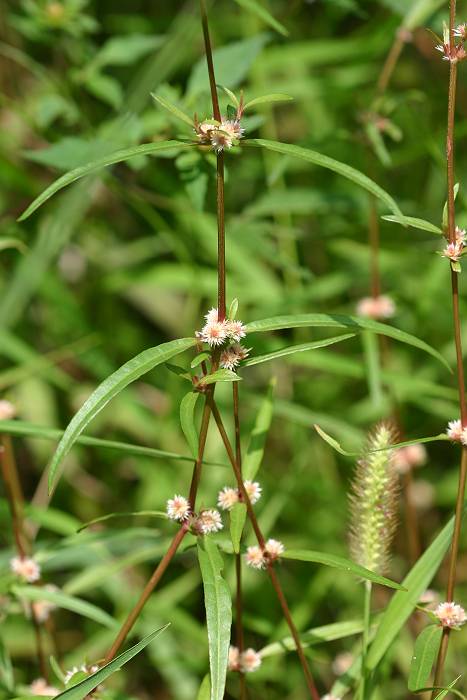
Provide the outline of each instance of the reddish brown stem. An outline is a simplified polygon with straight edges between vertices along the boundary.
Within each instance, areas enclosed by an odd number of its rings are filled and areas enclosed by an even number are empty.
[[[242,653],[244,649],[243,608],[242,581],[242,562],[241,553],[235,554],[236,580],[236,641],[239,652]],[[239,405],[239,391],[238,382],[232,383],[234,423],[235,427],[235,452],[237,464],[241,474],[242,468],[241,439]],[[240,685],[240,700],[245,700],[246,696],[246,685],[244,673],[239,673]]]
[[[378,93],[383,94],[387,89],[389,82],[401,53],[404,45],[403,32],[403,27],[397,31],[397,32],[390,50],[388,54],[377,83],[377,87]]]
[[[212,54],[212,49],[210,37],[208,21],[206,8],[204,0],[200,0],[200,8],[206,58],[208,69],[210,87],[214,119],[221,122],[221,117],[218,98]]]
[[[270,578],[296,646],[297,652],[303,671],[310,696],[314,700],[319,700],[319,695],[305,655],[303,649],[298,631],[291,616],[289,608],[273,566],[272,562],[268,562],[267,570]],[[211,410],[229,459],[235,474],[238,488],[246,505],[249,518],[254,530],[259,545],[264,551],[265,547],[265,539],[260,528],[248,494],[245,488],[239,466],[236,461],[235,456],[223,423],[221,415],[215,402],[211,400]]]
[[[218,234],[218,317],[220,321],[224,320],[226,315],[226,285],[225,262],[225,215],[224,192],[224,153],[222,151],[217,154],[217,212]]]

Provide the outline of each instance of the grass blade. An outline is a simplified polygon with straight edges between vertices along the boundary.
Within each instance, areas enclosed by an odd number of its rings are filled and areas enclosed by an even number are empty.
[[[192,453],[193,457],[196,459],[198,452],[198,435],[195,424],[194,414],[197,401],[200,394],[197,392],[188,392],[183,398],[180,404],[180,421],[182,430]]]
[[[242,363],[242,366],[251,366],[298,353],[329,346],[348,339],[355,337],[355,334],[351,333],[317,341],[289,346],[273,352],[264,355],[251,357]]]

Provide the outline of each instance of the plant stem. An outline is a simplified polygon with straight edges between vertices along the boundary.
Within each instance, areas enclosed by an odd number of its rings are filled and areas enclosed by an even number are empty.
[[[243,608],[242,581],[242,562],[241,553],[235,554],[236,582],[236,645],[241,654],[244,649]],[[241,473],[242,467],[241,440],[239,409],[239,390],[237,382],[232,382],[234,423],[235,425],[235,449],[236,461]],[[246,685],[244,673],[239,672],[240,690],[240,700],[246,700]]]
[[[225,257],[225,216],[224,193],[224,154],[221,150],[217,155],[217,214],[218,236],[218,319],[221,321],[225,319],[226,313],[226,290]]]
[[[365,700],[366,690],[367,671],[366,664],[366,659],[368,647],[370,626],[371,608],[372,582],[368,581],[364,581],[364,594],[363,617],[362,653],[361,677],[360,692],[360,696],[361,700]]]
[[[221,121],[221,117],[217,92],[212,52],[207,14],[205,3],[205,0],[200,0],[200,9],[205,49],[206,58],[208,70],[214,120]]]
[[[236,461],[234,453],[227,434],[218,408],[214,400],[210,399],[212,413],[228,456],[234,471],[238,488],[246,505],[249,518],[254,530],[259,545],[264,551],[265,545],[265,539],[260,528],[248,494],[245,488],[239,466]],[[297,652],[304,674],[310,696],[314,700],[319,700],[319,695],[305,656],[299,634],[293,620],[286,600],[272,562],[268,562],[267,569],[270,578],[295,643]]]
[[[455,148],[454,139],[457,74],[457,65],[456,61],[450,61],[448,109],[446,149],[447,160],[448,214],[448,237],[450,242],[455,241],[455,205],[454,186],[455,182],[454,163]],[[455,513],[454,529],[449,562],[446,601],[453,601],[455,592],[457,563],[458,556],[464,503],[467,472],[467,449],[462,447],[462,453]],[[467,406],[465,398],[465,385],[459,307],[458,276],[451,268],[451,280],[453,319],[457,368],[457,381],[459,397],[459,403],[462,426],[467,428]],[[438,686],[442,684],[444,668],[448,648],[450,633],[449,628],[444,628],[436,665],[434,685]],[[451,55],[454,55],[455,41],[453,32],[456,18],[456,0],[450,0],[450,17],[449,30]],[[437,694],[434,690],[432,698]]]
[[[394,70],[403,48],[405,42],[403,35],[404,28],[402,26],[397,32],[392,45],[382,69],[377,84],[377,89],[379,94],[383,94],[386,90]]]

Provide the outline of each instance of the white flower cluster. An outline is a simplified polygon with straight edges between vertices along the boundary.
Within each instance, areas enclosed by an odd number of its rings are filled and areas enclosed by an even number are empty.
[[[32,583],[40,579],[40,568],[36,561],[32,558],[26,557],[21,557],[17,556],[10,560],[10,567],[13,573],[23,580],[29,583]]]
[[[230,646],[228,660],[228,671],[236,671],[244,673],[250,673],[255,671],[261,666],[261,658],[260,653],[251,648],[249,648],[240,653],[238,648],[234,646]]]
[[[226,340],[237,343],[247,334],[245,328],[241,321],[226,319],[220,321],[218,317],[218,308],[212,308],[205,316],[206,323],[197,335],[202,341],[214,347],[222,345]]]
[[[100,669],[98,665],[87,666],[84,664],[80,666],[75,666],[66,672],[64,678],[64,684],[67,686],[73,679],[76,674],[82,674],[91,675],[95,673]]]
[[[462,445],[467,446],[467,427],[464,428],[460,419],[456,419],[449,422],[446,432],[449,438],[454,442],[460,442]]]
[[[466,230],[460,228],[456,225],[455,234],[455,238],[454,242],[449,242],[446,246],[441,254],[442,256],[447,258],[454,262],[458,261],[465,251],[466,245],[466,240],[467,234]]]
[[[438,619],[443,627],[452,628],[456,629],[462,626],[467,620],[467,616],[465,610],[459,605],[452,602],[444,602],[439,604],[434,612],[435,615]]]
[[[234,143],[238,141],[243,137],[244,131],[239,118],[233,119],[227,119],[223,118],[220,122],[213,120],[208,120],[195,124],[195,131],[201,144],[206,145],[211,145],[212,149],[219,153],[225,149],[230,149]]]
[[[235,504],[241,500],[240,493],[238,489],[226,486],[218,493],[218,506],[224,510],[230,510]],[[261,498],[262,488],[258,482],[253,482],[250,480],[245,480],[244,485],[245,489],[252,504],[254,504]]]
[[[195,532],[203,535],[219,531],[223,528],[223,525],[220,513],[215,509],[207,509],[203,510],[197,515],[192,513],[188,499],[180,495],[175,495],[173,498],[168,500],[166,508],[168,517],[173,520],[183,523],[191,519],[190,525]]]
[[[459,43],[455,43],[451,46],[449,27],[445,24],[443,35],[443,43],[436,45],[436,50],[440,51],[443,55],[443,60],[449,61],[452,63],[456,63],[463,60],[467,57],[467,53],[464,47],[464,43],[467,37],[467,24],[464,23],[457,26],[453,31],[453,36],[461,40]]]
[[[280,541],[273,539],[268,539],[263,550],[259,545],[249,546],[248,548],[245,557],[247,565],[256,569],[265,569],[268,563],[277,560],[282,555],[285,550],[284,546]]]

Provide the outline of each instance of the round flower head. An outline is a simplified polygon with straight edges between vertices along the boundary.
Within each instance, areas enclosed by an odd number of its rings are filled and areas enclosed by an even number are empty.
[[[264,569],[266,566],[266,560],[263,551],[258,545],[248,546],[245,557],[247,565],[253,568],[258,569]]]
[[[39,678],[30,683],[29,690],[32,695],[54,697],[60,694],[60,690],[52,686],[48,685],[47,681],[43,678]]]
[[[208,534],[214,532],[220,531],[223,527],[223,525],[220,513],[214,509],[209,509],[201,512],[198,517],[195,524],[195,529],[199,532],[203,534]]]
[[[228,671],[240,671],[240,656],[239,649],[235,646],[230,646],[228,656]]]
[[[36,619],[39,623],[43,623],[50,617],[50,613],[57,608],[56,604],[55,604],[48,600],[40,600],[32,602],[32,608]],[[44,587],[47,591],[55,592],[59,590],[56,586],[50,584]]]
[[[467,427],[465,428],[463,428],[461,432],[461,436],[460,440],[463,445],[466,446],[467,446]]]
[[[245,489],[247,493],[251,503],[254,504],[260,499],[262,492],[262,488],[258,482],[253,482],[250,480],[245,480],[244,485]]]
[[[195,124],[195,130],[199,139],[200,143],[205,144],[210,144],[211,140],[210,135],[213,129],[215,129],[217,125],[208,120]]]
[[[227,338],[227,330],[225,321],[221,322],[217,321],[208,321],[202,329],[199,335],[203,341],[214,347],[222,345]]]
[[[240,656],[240,667],[242,672],[246,673],[250,673],[256,671],[260,667],[261,663],[261,658],[260,653],[251,648],[247,648]]]
[[[218,309],[214,307],[213,306],[205,315],[205,319],[207,323],[217,322],[218,320]]]
[[[419,479],[411,483],[408,491],[410,499],[415,507],[421,510],[426,510],[433,506],[435,494],[435,490],[432,484],[425,480]]]
[[[11,420],[16,414],[16,410],[13,404],[6,400],[0,400],[0,420]]]
[[[466,23],[462,23],[455,28],[453,34],[457,37],[462,38],[460,39],[464,40],[467,38],[467,25]]]
[[[400,474],[405,474],[413,468],[423,465],[426,461],[427,456],[425,446],[418,444],[410,445],[397,449],[394,454],[394,466]]]
[[[190,506],[188,500],[184,497],[180,495],[176,495],[172,499],[167,500],[167,514],[170,519],[180,521],[185,521],[190,515]]]
[[[10,562],[10,567],[14,574],[15,574],[22,579],[30,583],[37,581],[40,577],[40,568],[36,561],[32,558],[24,557],[14,557]]]
[[[467,617],[464,609],[459,605],[452,602],[445,602],[438,605],[434,613],[443,627],[453,628],[457,628],[463,625],[467,621]]]
[[[285,548],[283,544],[279,541],[274,539],[268,539],[265,545],[265,551],[270,560],[275,560],[280,557],[283,553]]]
[[[463,427],[462,429],[462,424],[460,419],[449,421],[446,433],[447,432],[449,439],[455,442],[461,442],[462,433]]]
[[[240,321],[232,320],[228,320],[230,321],[226,321],[227,332],[230,339],[238,343],[240,340],[246,336],[246,332],[244,324]]]
[[[209,137],[211,142],[212,148],[218,152],[218,153],[225,149],[229,149],[233,146],[233,141],[242,138],[244,130],[241,126],[239,120],[223,120],[220,125],[209,131]]]
[[[244,348],[243,346],[238,343],[227,348],[221,353],[220,362],[220,366],[227,369],[234,370],[242,360],[249,356],[249,349]]]
[[[218,496],[218,506],[224,510],[229,510],[239,501],[239,497],[237,489],[225,486],[219,493]]]
[[[374,319],[386,319],[394,316],[396,308],[393,300],[389,296],[383,295],[376,297],[364,297],[358,302],[356,311],[358,315]]]

